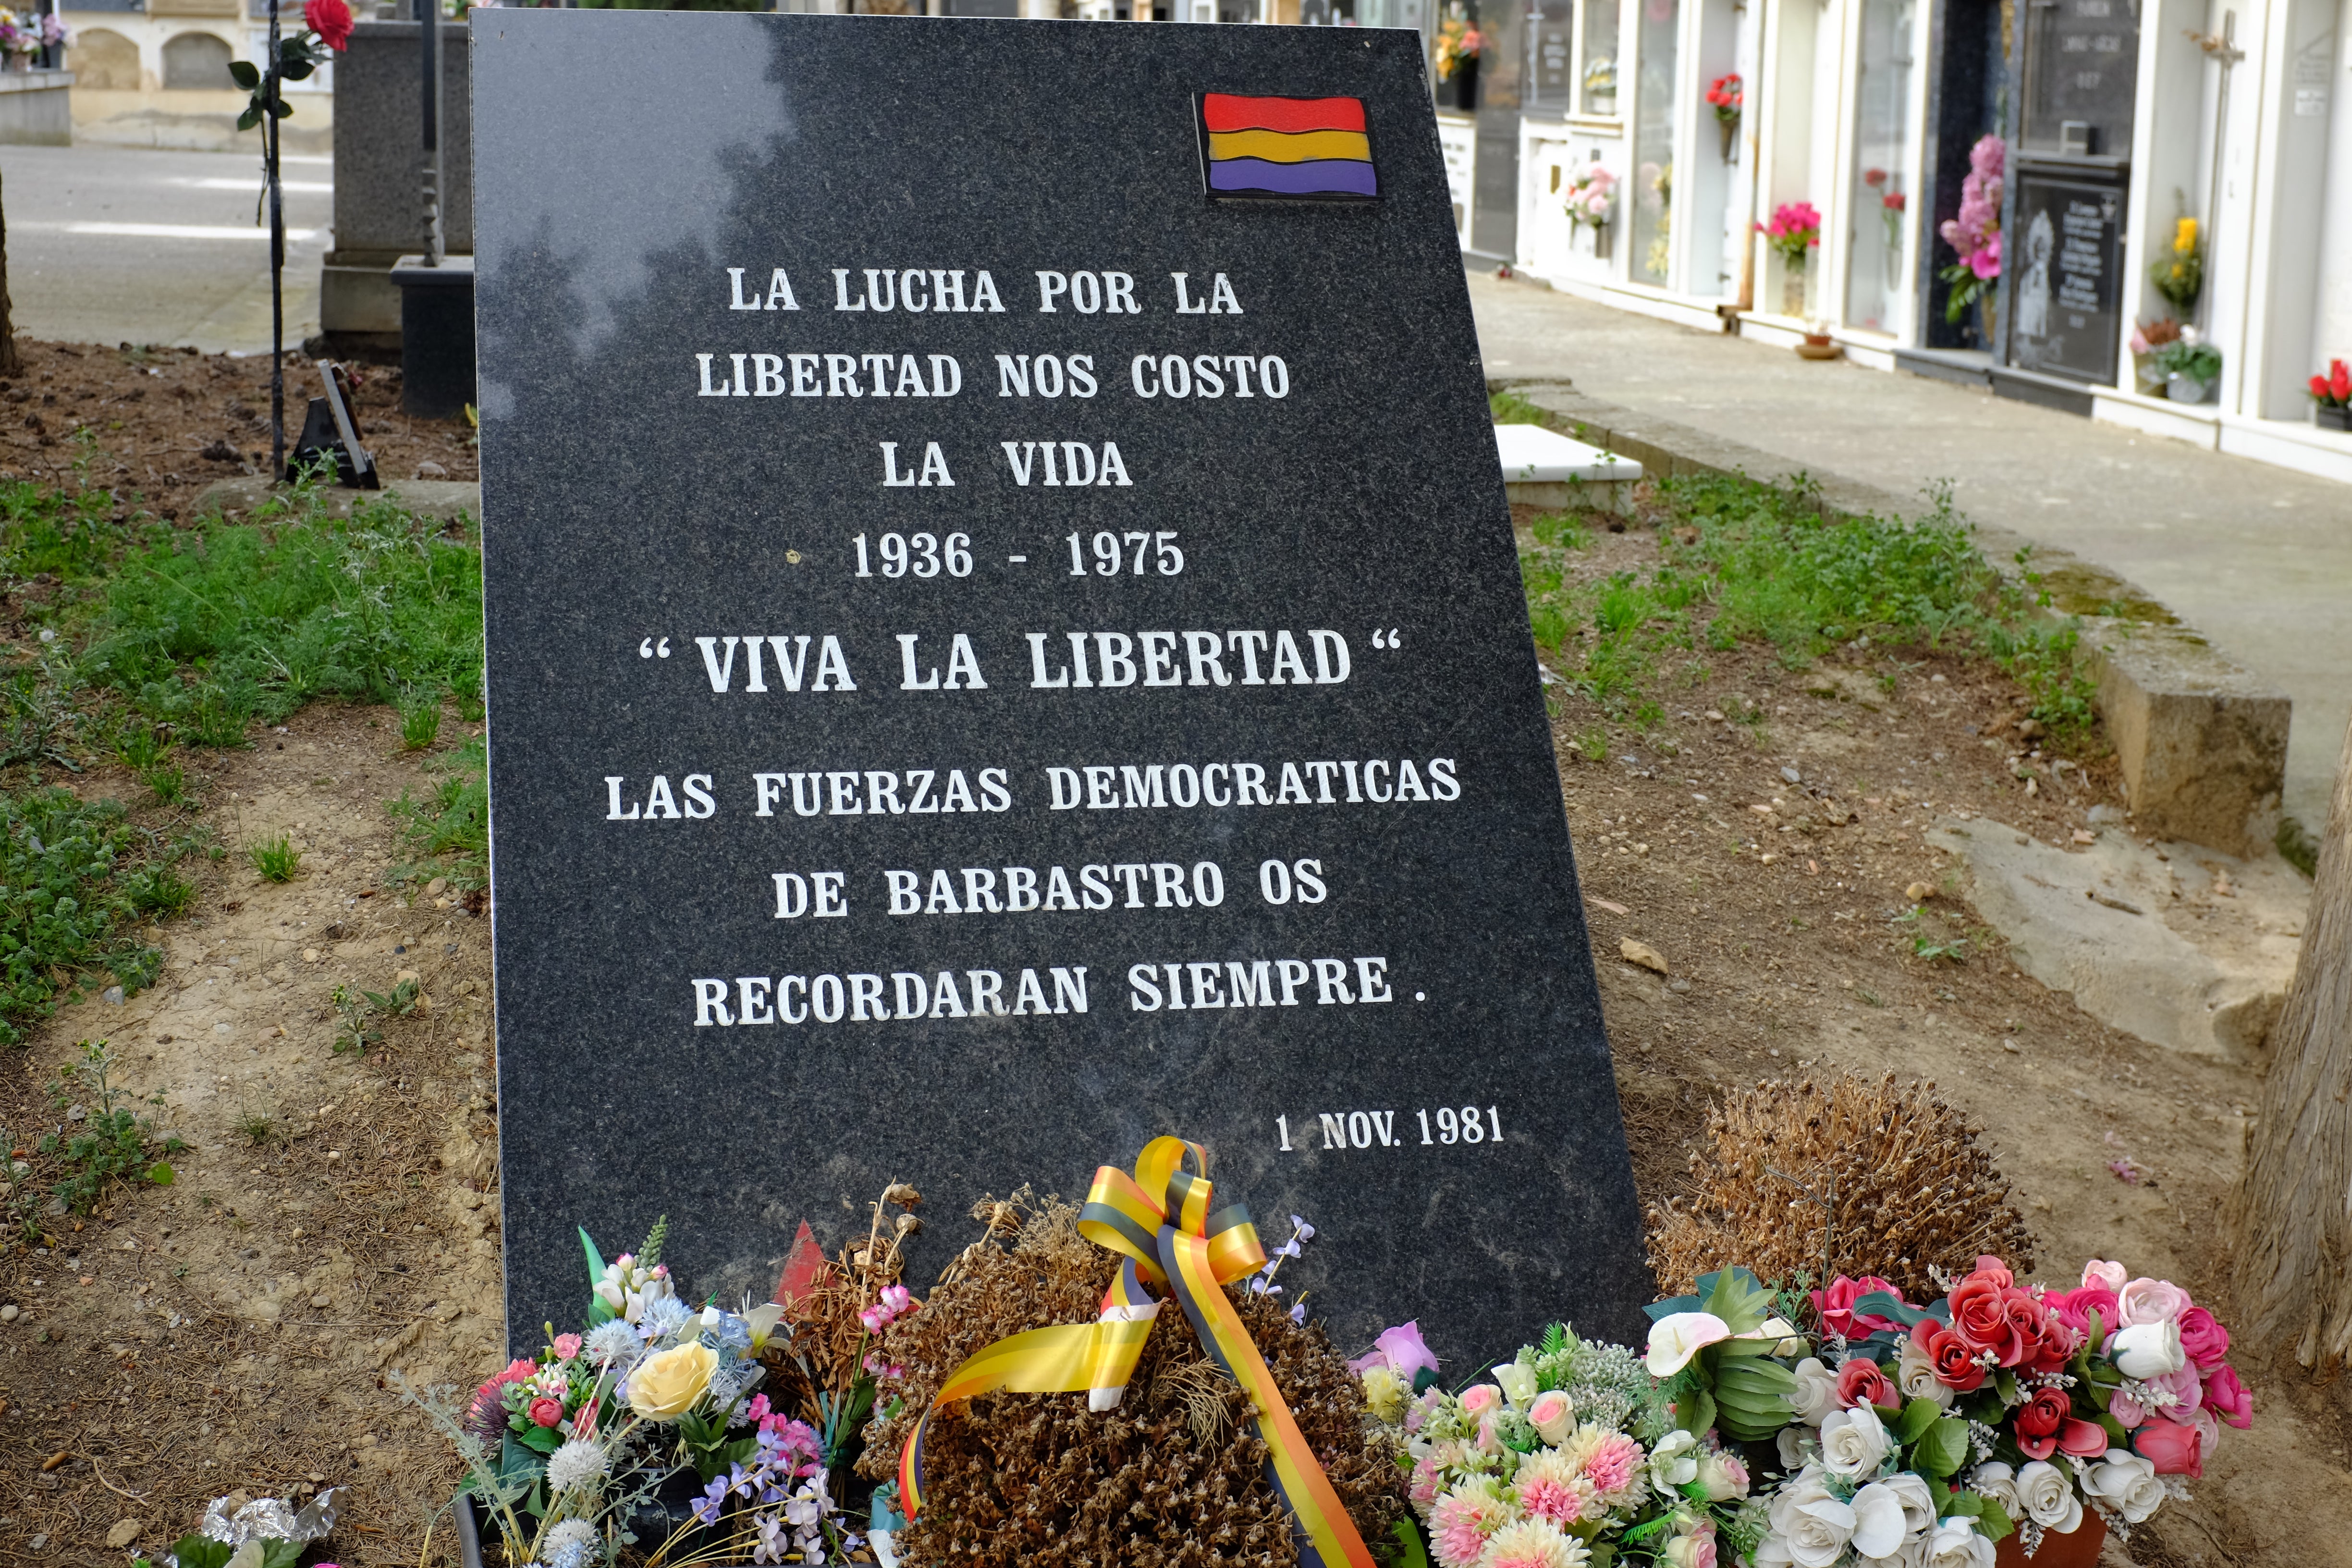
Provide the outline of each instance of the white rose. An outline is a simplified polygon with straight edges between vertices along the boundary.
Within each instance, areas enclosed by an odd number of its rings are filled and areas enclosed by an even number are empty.
[[[2116,1333],[2108,1343],[2107,1352],[2126,1376],[2144,1381],[2178,1373],[2188,1363],[2177,1321],[2168,1320],[2127,1327]]]
[[[1776,1439],[1778,1453],[1784,1472],[1793,1473],[1804,1466],[1817,1453],[1818,1444],[1812,1441],[1813,1434],[1802,1425],[1793,1424],[1780,1430]]]
[[[1654,1486],[1661,1495],[1675,1496],[1680,1486],[1696,1479],[1698,1465],[1698,1439],[1695,1434],[1678,1428],[1668,1433],[1651,1451],[1649,1468]]]
[[[1759,1542],[1748,1560],[1753,1568],[1794,1568],[1795,1560],[1790,1550],[1787,1538],[1769,1531]]]
[[[1496,1366],[1493,1369],[1495,1379],[1514,1408],[1524,1409],[1535,1397],[1538,1392],[1536,1373],[1532,1368],[1514,1363]]]
[[[1921,1556],[1922,1568],[1993,1568],[1997,1556],[1994,1544],[1977,1532],[1973,1520],[1962,1517],[1942,1521],[1926,1540]]]
[[[2064,1472],[2046,1461],[2031,1461],[2016,1473],[2013,1490],[2027,1517],[2046,1529],[2069,1534],[2082,1523],[2082,1505]]]
[[[1768,1519],[1773,1531],[1784,1536],[1789,1534],[1796,1510],[1811,1502],[1832,1497],[1826,1484],[1824,1472],[1818,1465],[1808,1465],[1786,1481],[1769,1498],[1767,1507]]]
[[[1838,1407],[1836,1375],[1818,1357],[1808,1357],[1799,1363],[1794,1372],[1795,1386],[1790,1395],[1790,1402],[1798,1415],[1807,1423],[1817,1426]]]
[[[1916,1339],[1905,1337],[1896,1366],[1896,1384],[1906,1398],[1927,1398],[1948,1410],[1956,1392],[1943,1384],[1935,1376],[1933,1361]]]
[[[1908,1535],[1903,1503],[1888,1485],[1874,1482],[1858,1489],[1851,1503],[1853,1522],[1852,1543],[1855,1552],[1867,1560],[1883,1561],[1900,1552]]]
[[[2015,1484],[2015,1471],[2004,1463],[1990,1462],[1977,1467],[1968,1477],[1967,1483],[1969,1489],[1998,1504],[2012,1521],[2021,1518],[2025,1511]]]
[[[1833,1473],[1850,1478],[1874,1474],[1892,1447],[1891,1438],[1871,1405],[1864,1405],[1855,1408],[1833,1412],[1822,1424],[1821,1436],[1824,1466]]]
[[[1937,1513],[1935,1500],[1924,1479],[1913,1472],[1906,1471],[1891,1477],[1882,1484],[1897,1498],[1903,1508],[1906,1540],[1918,1540],[1936,1524]]]
[[[2164,1482],[2157,1477],[2150,1460],[2122,1448],[2109,1449],[2102,1462],[2085,1468],[2083,1489],[2120,1513],[2128,1524],[2139,1524],[2156,1511],[2167,1497]]]
[[[1830,1568],[1843,1556],[1853,1535],[1857,1519],[1853,1508],[1826,1495],[1790,1511],[1791,1526],[1786,1535],[1789,1555],[1798,1568]]]

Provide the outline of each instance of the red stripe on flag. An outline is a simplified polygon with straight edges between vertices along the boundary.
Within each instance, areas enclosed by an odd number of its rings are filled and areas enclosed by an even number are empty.
[[[1290,133],[1329,130],[1364,132],[1367,128],[1362,100],[1350,97],[1307,99],[1279,97],[1249,97],[1213,93],[1204,95],[1202,112],[1208,130],[1214,132],[1257,129]]]

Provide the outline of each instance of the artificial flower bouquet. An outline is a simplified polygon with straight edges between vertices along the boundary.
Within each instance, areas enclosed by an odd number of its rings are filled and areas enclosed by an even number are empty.
[[[2310,377],[2307,392],[2318,407],[2343,410],[2352,406],[2352,370],[2343,359],[2331,360],[2327,374]]]
[[[1805,264],[1810,248],[1819,246],[1822,223],[1820,213],[1808,202],[1783,204],[1775,209],[1769,225],[1758,224],[1757,228],[1765,235],[1769,246],[1792,268]]]
[[[1727,125],[1736,125],[1741,117],[1744,102],[1743,82],[1739,74],[1734,71],[1716,79],[1706,89],[1706,99],[1719,123]]]
[[[2000,225],[2006,153],[2006,142],[1995,133],[1980,138],[1969,152],[1970,173],[1963,178],[1958,213],[1938,227],[1940,236],[1958,258],[1938,274],[1948,286],[1946,321],[1955,324],[1995,285],[2001,272],[2001,237]]]
[[[2198,218],[2184,216],[2177,219],[2172,245],[2160,255],[2150,269],[2150,285],[2185,318],[2193,314],[2201,291],[2203,280],[2204,247]]]
[[[1611,221],[1617,198],[1618,178],[1603,164],[1596,161],[1572,175],[1563,195],[1563,207],[1570,221],[1572,231],[1578,225],[1588,225],[1598,230]]]
[[[1717,1435],[1678,1421],[1672,1384],[1654,1377],[1633,1350],[1581,1339],[1559,1322],[1484,1380],[1450,1393],[1436,1385],[1436,1364],[1412,1322],[1381,1334],[1375,1352],[1353,1363],[1364,1382],[1368,1405],[1395,1443],[1431,1555],[1441,1568],[1579,1568],[1619,1563],[1706,1568],[1746,1552],[1762,1536],[1763,1510],[1750,1500],[1747,1464]]]
[[[819,1432],[756,1393],[791,1342],[786,1306],[772,1303],[732,1310],[684,1300],[659,1256],[667,1224],[659,1221],[640,1250],[605,1262],[583,1231],[592,1291],[583,1332],[552,1333],[536,1356],[519,1359],[476,1388],[460,1414],[444,1395],[403,1389],[449,1436],[467,1469],[465,1489],[502,1539],[508,1562],[553,1568],[589,1568],[611,1563],[649,1526],[668,1538],[654,1554],[658,1561],[689,1532],[703,1531],[696,1560],[764,1563],[836,1561],[863,1544],[833,1500]]]
[[[1483,36],[1473,22],[1458,9],[1441,22],[1433,46],[1435,77],[1441,82],[1451,80],[1465,62],[1475,61],[1480,57],[1484,45]]]
[[[1768,1529],[1751,1556],[1756,1568],[1832,1568],[1858,1563],[1927,1564],[1929,1568],[1990,1568],[1999,1542],[2014,1531],[2025,1556],[2095,1520],[2122,1538],[2197,1476],[2222,1426],[2249,1426],[2252,1399],[2227,1362],[2228,1331],[2179,1287],[2095,1259],[2073,1291],[2020,1287],[2000,1258],[1985,1257],[1938,1301],[1912,1306],[1882,1279],[1838,1278],[1811,1298],[1822,1321],[1825,1359],[1807,1356],[1793,1368],[1795,1422],[1776,1438],[1786,1477],[1768,1500]]]

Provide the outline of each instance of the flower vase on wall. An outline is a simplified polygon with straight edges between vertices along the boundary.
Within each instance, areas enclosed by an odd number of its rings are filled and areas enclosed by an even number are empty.
[[[2352,408],[2342,405],[2315,405],[2314,411],[2315,425],[2317,428],[2339,432],[2352,432]]]
[[[1728,120],[1717,119],[1722,159],[1727,163],[1735,163],[1738,142],[1739,121],[1736,118]]]
[[[1612,253],[1612,237],[1613,226],[1606,223],[1593,226],[1593,254],[1596,259],[1604,261],[1610,258]]]

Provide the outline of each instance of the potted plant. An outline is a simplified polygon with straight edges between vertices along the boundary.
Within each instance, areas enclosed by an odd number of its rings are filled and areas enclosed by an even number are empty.
[[[1775,209],[1769,225],[1756,226],[1766,236],[1768,244],[1784,261],[1783,313],[1795,318],[1804,315],[1806,278],[1810,249],[1820,244],[1822,221],[1819,212],[1808,202],[1783,204]]]
[[[2178,338],[2158,349],[2152,358],[2156,370],[2162,374],[2168,400],[2198,405],[2208,400],[2221,371],[2222,358],[2219,349],[2200,341],[2193,328],[2183,326]]]
[[[2153,322],[2139,322],[2127,342],[2135,361],[2137,388],[2145,395],[2158,395],[2163,392],[2164,376],[2155,369],[2154,356],[2165,345],[2178,340],[2181,332],[2180,323],[2167,317]]]
[[[1570,181],[1563,197],[1564,208],[1571,225],[1571,237],[1577,226],[1590,225],[1594,231],[1594,256],[1605,260],[1611,253],[1610,239],[1611,223],[1617,196],[1618,179],[1602,163],[1595,162],[1574,175]]]
[[[1958,258],[1938,274],[1948,286],[1946,317],[1948,323],[1958,323],[1972,308],[1978,312],[1977,333],[1980,348],[1991,348],[1991,303],[2001,270],[2001,245],[2000,228],[2006,144],[1998,134],[1986,134],[1970,151],[1970,173],[1964,178],[1958,216],[1940,225],[1939,235]]]
[[[2352,433],[2352,372],[2343,359],[2332,360],[2326,375],[2314,375],[2309,381],[2309,393],[2315,401],[2314,420],[2318,428]]]
[[[2202,241],[2198,219],[2183,216],[2177,221],[2172,246],[2151,266],[2151,284],[2184,321],[2193,315],[2202,288]]]
[[[1483,37],[1464,6],[1457,5],[1440,25],[1434,45],[1434,68],[1437,80],[1442,86],[1451,84],[1454,107],[1465,111],[1475,110],[1479,58],[1483,49]]]
[[[1708,88],[1706,98],[1717,121],[1723,158],[1727,163],[1735,161],[1738,130],[1744,105],[1744,89],[1741,76],[1735,71],[1717,78]]]

